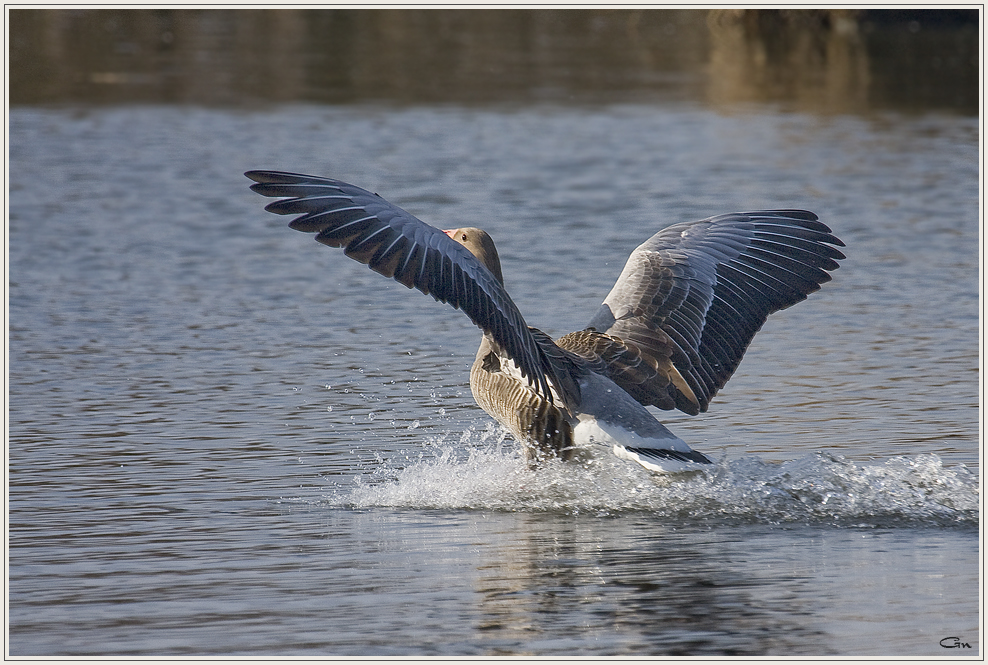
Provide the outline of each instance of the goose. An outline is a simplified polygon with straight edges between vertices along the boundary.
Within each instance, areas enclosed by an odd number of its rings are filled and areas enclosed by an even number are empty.
[[[556,339],[527,324],[506,290],[497,251],[489,233],[473,227],[440,231],[372,192],[336,179],[276,171],[256,170],[245,172],[255,193],[278,199],[264,209],[280,215],[297,215],[288,227],[307,233],[383,275],[461,310],[484,332],[469,376],[475,401],[521,443],[525,458],[532,467],[552,458],[570,460],[595,445],[608,446],[614,454],[658,473],[681,473],[711,468],[712,461],[667,429],[647,408],[677,409],[693,416],[706,411],[712,398],[734,373],[751,341],[771,313],[800,302],[830,279],[844,255],[836,248],[845,246],[813,212],[802,210],[767,210],[725,214],[663,228],[633,251],[613,287],[585,328]]]

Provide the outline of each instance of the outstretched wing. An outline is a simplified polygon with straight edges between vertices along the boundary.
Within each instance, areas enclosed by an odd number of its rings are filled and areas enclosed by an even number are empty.
[[[250,189],[264,196],[285,198],[265,206],[265,210],[278,214],[299,214],[288,226],[299,231],[317,233],[316,240],[332,247],[343,247],[346,255],[369,266],[373,270],[461,310],[491,337],[518,366],[523,374],[542,396],[551,401],[550,381],[561,391],[572,381],[560,382],[551,360],[539,345],[503,286],[469,251],[440,230],[428,225],[373,193],[338,180],[299,174],[270,171],[250,171],[244,174],[256,183]]]
[[[769,314],[801,301],[831,278],[827,271],[835,270],[844,255],[834,247],[844,245],[814,213],[798,210],[774,210],[721,215],[697,222],[673,225],[659,232],[633,251],[620,277],[585,331],[572,334],[587,336],[588,340],[558,341],[563,348],[578,346],[595,347],[608,375],[643,404],[695,414],[706,410],[710,400],[732,375],[756,332],[761,328]]]

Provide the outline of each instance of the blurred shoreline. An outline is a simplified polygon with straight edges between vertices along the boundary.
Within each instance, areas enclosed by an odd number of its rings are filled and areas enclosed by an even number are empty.
[[[650,101],[690,101],[720,109],[761,102],[812,113],[862,113],[880,109],[910,112],[943,111],[975,116],[979,110],[979,11],[973,10],[726,9],[590,10],[362,10],[13,9],[9,11],[9,98],[11,105],[159,103],[223,106],[295,102],[330,103],[378,102],[404,104],[435,103],[473,104],[554,102],[581,104]]]

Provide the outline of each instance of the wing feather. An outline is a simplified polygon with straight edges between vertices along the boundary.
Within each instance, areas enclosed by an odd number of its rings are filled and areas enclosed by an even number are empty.
[[[553,400],[551,385],[573,388],[574,381],[563,373],[560,363],[547,355],[545,345],[536,339],[503,286],[466,248],[452,240],[443,232],[422,222],[409,213],[366,190],[334,179],[274,171],[249,171],[245,175],[256,183],[250,189],[264,196],[282,198],[265,206],[267,211],[283,215],[300,215],[288,224],[293,229],[316,234],[316,240],[329,246],[343,248],[346,255],[369,266],[373,270],[463,311],[516,363],[535,390],[546,399]]]
[[[799,210],[770,210],[716,216],[697,222],[673,225],[655,234],[632,253],[621,275],[588,328],[633,348],[627,354],[614,354],[608,375],[644,404],[678,409],[694,414],[706,410],[710,400],[735,371],[751,341],[770,314],[802,300],[832,278],[828,272],[837,269],[844,254],[836,248],[844,245],[812,212]],[[626,359],[641,354],[654,371],[623,372]],[[668,358],[691,391],[683,390],[661,366],[661,358]]]

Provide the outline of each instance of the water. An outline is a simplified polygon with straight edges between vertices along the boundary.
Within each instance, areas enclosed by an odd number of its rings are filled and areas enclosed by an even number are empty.
[[[11,110],[10,121],[9,326],[9,652],[13,655],[881,655],[979,654],[978,227],[977,120],[952,116],[819,117],[778,111],[725,115],[689,105],[549,106],[524,108],[282,106],[246,112],[161,106]],[[733,378],[702,417],[660,414],[675,432],[718,462],[709,474],[669,481],[609,456],[529,472],[515,445],[471,400],[467,372],[480,334],[463,315],[377,275],[267,215],[240,173],[250,168],[280,168],[337,176],[370,188],[440,226],[482,224],[500,245],[507,285],[529,322],[557,335],[582,327],[611,285],[631,249],[663,225],[736,209],[797,205],[815,210],[847,244],[847,260],[821,292],[769,320]],[[948,636],[972,646],[946,652],[938,642]]]

